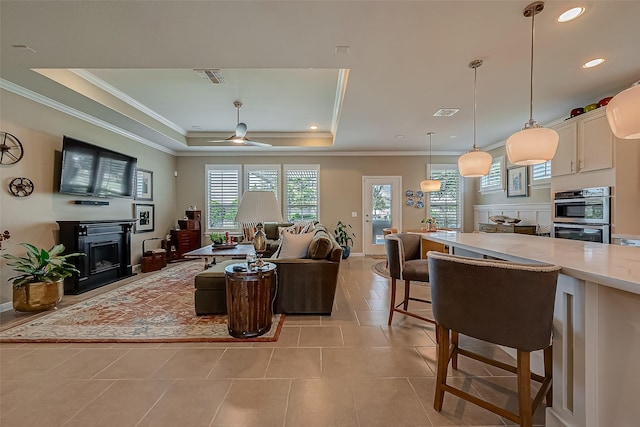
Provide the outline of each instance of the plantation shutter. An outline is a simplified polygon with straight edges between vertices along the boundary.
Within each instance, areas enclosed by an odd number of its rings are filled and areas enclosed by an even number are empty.
[[[280,171],[279,165],[275,166],[254,166],[245,165],[245,191],[270,191],[274,192],[278,201],[280,201],[279,181]]]
[[[532,180],[533,182],[551,178],[551,160],[541,164],[533,165],[532,168]]]
[[[488,175],[481,177],[481,183],[480,190],[486,190],[503,189],[502,175],[502,165],[504,156],[499,157],[494,159],[491,165],[490,170]]]
[[[439,167],[432,167],[431,179],[441,180],[441,191],[427,193],[429,200],[429,216],[434,217],[439,228],[443,228],[462,229],[462,209],[463,187],[463,179],[459,174],[457,169],[453,165],[451,168]]]
[[[240,166],[220,165],[207,165],[206,171],[207,175],[207,209],[208,229],[234,229],[238,227],[235,222],[240,196]]]
[[[285,188],[286,192],[285,207],[286,218],[289,222],[318,220],[319,216],[319,166],[312,167],[314,168],[289,166],[285,165]]]

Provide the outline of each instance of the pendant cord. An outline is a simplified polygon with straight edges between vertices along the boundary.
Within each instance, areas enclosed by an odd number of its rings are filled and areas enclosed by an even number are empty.
[[[531,12],[532,20],[531,18],[532,23],[531,30],[531,42],[530,65],[530,118],[529,123],[533,123],[533,84],[534,62],[534,24],[536,12],[534,7]]]
[[[473,150],[477,152],[478,148],[476,142],[476,112],[477,108],[476,101],[476,97],[477,77],[477,67],[474,67],[474,135]]]

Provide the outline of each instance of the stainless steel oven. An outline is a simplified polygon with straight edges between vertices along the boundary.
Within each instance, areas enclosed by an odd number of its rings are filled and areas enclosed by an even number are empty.
[[[610,187],[597,187],[584,189],[559,192],[554,193],[553,208],[553,219],[554,225],[552,233],[552,237],[604,243],[610,243]]]

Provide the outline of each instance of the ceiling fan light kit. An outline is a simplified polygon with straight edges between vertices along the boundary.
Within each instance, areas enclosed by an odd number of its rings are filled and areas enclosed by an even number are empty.
[[[535,15],[541,12],[544,8],[544,2],[539,1],[530,4],[524,9],[523,14],[526,18],[531,17],[531,41],[530,64],[530,116],[529,121],[525,124],[523,129],[508,138],[506,144],[506,151],[510,162],[517,165],[533,165],[543,163],[552,159],[555,155],[558,146],[559,136],[555,130],[544,128],[538,124],[533,118],[533,81],[534,59],[534,35]]]
[[[624,139],[636,139],[640,138],[640,80],[633,84],[630,88],[624,90],[615,96],[607,105],[606,115],[612,131],[617,138]]]
[[[476,98],[477,76],[477,68],[483,64],[483,60],[474,60],[469,65],[470,68],[474,69],[474,105],[473,109],[474,115],[474,141],[472,150],[459,157],[458,162],[458,167],[460,175],[464,177],[480,177],[489,174],[493,158],[490,154],[479,150],[476,141]]]
[[[441,180],[426,179],[426,180],[421,181],[420,185],[422,192],[433,192],[440,191],[441,187]],[[428,172],[430,177],[431,171],[431,156],[432,138],[433,132],[429,132],[427,135],[429,136],[429,155]]]
[[[234,135],[224,140],[220,140],[208,141],[218,143],[225,142],[231,142],[237,144],[248,145],[260,147],[270,147],[271,144],[264,143],[251,140],[245,137],[248,129],[246,124],[240,121],[239,113],[243,103],[237,99],[233,104],[237,111],[237,123]]]

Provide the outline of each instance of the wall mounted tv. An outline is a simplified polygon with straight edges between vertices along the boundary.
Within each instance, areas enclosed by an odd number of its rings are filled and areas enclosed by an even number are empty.
[[[63,139],[62,160],[59,193],[99,197],[119,197],[132,198],[134,194],[135,179],[137,162],[136,158],[66,136]]]

